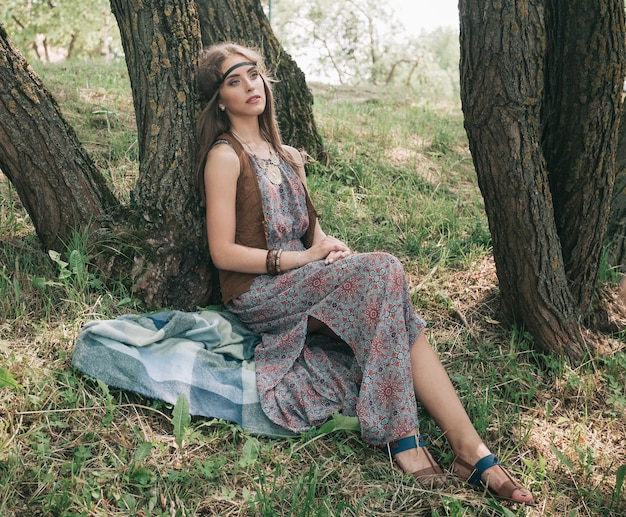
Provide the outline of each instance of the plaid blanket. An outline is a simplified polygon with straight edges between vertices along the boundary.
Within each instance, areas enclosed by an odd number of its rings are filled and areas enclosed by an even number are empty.
[[[152,314],[126,315],[113,320],[89,321],[79,333],[72,355],[72,364],[79,371],[108,385],[174,404],[181,394],[185,394],[190,402],[190,414],[200,416],[222,419],[237,423],[251,433],[269,436],[290,436],[290,432],[272,423],[262,411],[257,390],[254,357],[254,348],[260,341],[260,335],[251,331],[231,313],[209,310],[196,312],[163,311]]]

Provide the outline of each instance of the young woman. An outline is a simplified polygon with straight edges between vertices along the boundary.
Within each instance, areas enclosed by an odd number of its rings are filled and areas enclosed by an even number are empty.
[[[263,409],[272,421],[296,433],[322,424],[336,412],[358,417],[364,442],[385,449],[401,469],[423,480],[443,475],[418,432],[417,401],[433,416],[456,454],[454,471],[474,485],[486,487],[498,497],[533,505],[533,496],[510,476],[479,438],[439,359],[427,342],[425,323],[413,310],[402,266],[396,258],[386,253],[353,253],[347,244],[324,233],[308,195],[302,157],[296,149],[282,144],[276,121],[273,96],[258,53],[251,49],[227,42],[205,50],[201,56],[198,77],[201,100],[206,103],[198,121],[200,189],[205,206],[210,255],[219,272],[224,305],[263,337],[255,352],[258,388]]]

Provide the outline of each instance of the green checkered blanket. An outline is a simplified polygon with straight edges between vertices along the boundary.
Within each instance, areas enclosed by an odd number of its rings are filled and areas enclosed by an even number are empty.
[[[254,348],[260,341],[260,335],[251,331],[231,313],[211,310],[193,312],[167,311],[150,314],[127,315],[111,320],[96,320],[88,322],[79,333],[72,355],[72,364],[79,371],[108,385],[174,404],[182,393],[186,395],[190,403],[190,414],[200,416],[222,419],[237,423],[252,433],[269,436],[289,436],[290,432],[274,424],[266,417],[261,408],[256,383]]]

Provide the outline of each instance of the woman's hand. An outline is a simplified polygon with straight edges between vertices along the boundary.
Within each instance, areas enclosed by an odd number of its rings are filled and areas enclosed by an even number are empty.
[[[346,257],[352,253],[348,246],[340,240],[330,236],[325,236],[304,252],[306,254],[307,262],[318,260],[324,260],[326,264],[332,264],[337,260]]]

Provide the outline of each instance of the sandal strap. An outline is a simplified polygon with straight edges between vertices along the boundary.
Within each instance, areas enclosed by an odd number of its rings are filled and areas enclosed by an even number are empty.
[[[425,440],[422,434],[418,435],[411,435],[397,440],[388,444],[388,450],[392,457],[399,453],[412,449],[425,446]]]
[[[443,472],[439,466],[435,465],[436,466],[427,467],[411,473],[415,478],[425,478],[433,476],[443,476]]]
[[[492,467],[500,464],[500,463],[494,454],[489,454],[481,459],[474,465],[474,469],[472,473],[467,482],[475,486],[480,486],[482,483],[481,478],[483,473],[488,469]]]

